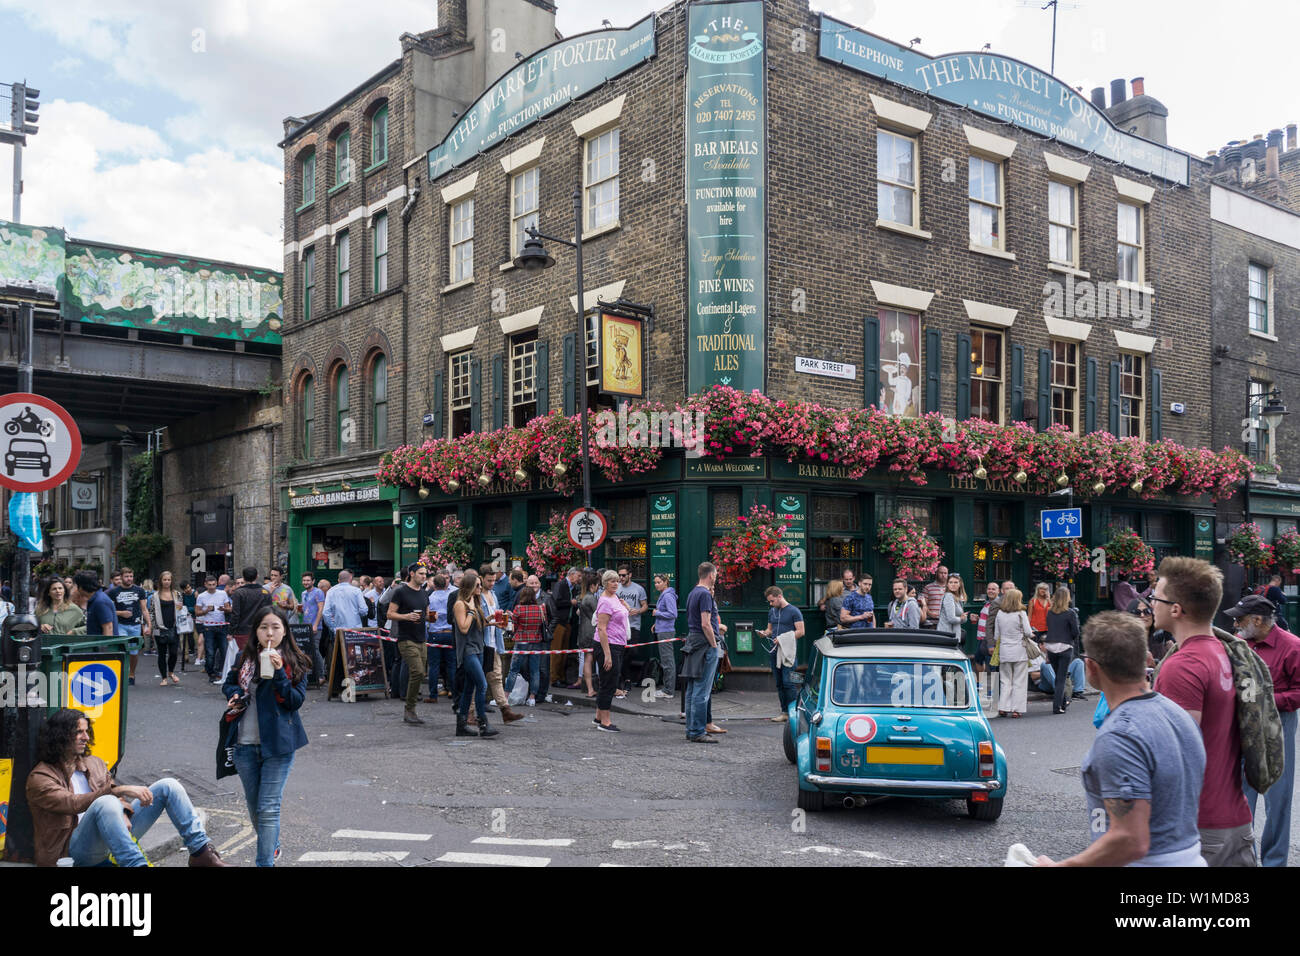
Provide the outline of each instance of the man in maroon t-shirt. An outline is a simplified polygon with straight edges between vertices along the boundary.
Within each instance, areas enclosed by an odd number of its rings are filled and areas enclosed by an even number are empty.
[[[1170,632],[1179,647],[1163,661],[1153,689],[1181,706],[1200,727],[1207,759],[1198,815],[1203,857],[1210,866],[1256,866],[1250,809],[1242,790],[1241,745],[1235,717],[1236,698],[1230,662],[1217,637],[1212,634],[1212,622],[1222,597],[1222,572],[1203,560],[1187,557],[1170,557],[1161,562],[1157,584],[1147,599],[1153,604],[1155,627]]]

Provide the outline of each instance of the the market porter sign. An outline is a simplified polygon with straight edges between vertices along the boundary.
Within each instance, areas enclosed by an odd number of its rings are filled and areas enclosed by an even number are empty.
[[[1046,73],[1014,59],[990,53],[961,53],[930,57],[823,15],[820,22],[820,56],[855,70],[901,85],[1062,143],[1182,185],[1188,184],[1189,164],[1188,155],[1122,131],[1085,97]]]
[[[716,383],[747,391],[764,387],[765,343],[765,54],[764,5],[760,2],[698,4],[689,6],[686,117],[686,192],[690,256],[688,274],[689,339],[688,392],[693,394]]]
[[[580,97],[655,56],[654,16],[650,15],[628,29],[590,32],[555,43],[521,62],[483,93],[445,138],[428,153],[428,177],[433,180]]]

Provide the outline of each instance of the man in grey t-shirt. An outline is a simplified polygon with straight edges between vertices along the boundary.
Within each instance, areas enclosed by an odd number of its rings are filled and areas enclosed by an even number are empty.
[[[1183,708],[1147,688],[1144,677],[1147,652],[1146,628],[1132,615],[1111,611],[1092,615],[1082,633],[1088,682],[1101,688],[1111,708],[1080,768],[1089,808],[1091,844],[1085,851],[1057,864],[1044,855],[1037,858],[1040,865],[1089,866],[1204,866],[1197,821],[1206,757],[1199,728]]]

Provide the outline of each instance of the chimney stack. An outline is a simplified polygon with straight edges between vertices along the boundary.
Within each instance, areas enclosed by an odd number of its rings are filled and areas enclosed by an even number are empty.
[[[1132,97],[1136,98],[1144,95],[1144,77],[1136,77],[1131,80]]]
[[[1126,82],[1122,79],[1114,79],[1111,84],[1111,106],[1106,112],[1111,121],[1123,131],[1134,133],[1143,138],[1161,145],[1167,145],[1167,124],[1168,110],[1160,101],[1145,93],[1145,77],[1139,76],[1132,79],[1132,98],[1126,98]]]
[[[1293,123],[1286,126],[1286,149],[1289,151],[1297,148],[1297,124]]]
[[[1283,139],[1282,129],[1273,129],[1268,133],[1267,140],[1266,159],[1265,168],[1267,177],[1271,179],[1278,179],[1280,174],[1279,165],[1279,155]]]
[[[1114,107],[1122,103],[1127,99],[1126,82],[1123,78],[1111,80],[1111,106]]]
[[[1106,110],[1106,95],[1104,87],[1099,86],[1092,89],[1090,98],[1092,105],[1101,110]]]

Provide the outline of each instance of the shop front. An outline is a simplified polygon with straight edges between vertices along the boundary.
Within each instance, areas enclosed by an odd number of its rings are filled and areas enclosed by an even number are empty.
[[[373,479],[315,487],[309,491],[298,491],[292,496],[285,492],[282,503],[288,513],[289,579],[296,589],[303,573],[310,573],[318,580],[337,581],[339,572],[345,569],[356,575],[392,577],[398,566],[399,542],[405,531],[399,523],[397,508],[398,489],[378,484]]]
[[[1245,519],[1259,526],[1261,539],[1267,544],[1272,545],[1289,531],[1296,531],[1300,520],[1300,485],[1264,480],[1257,477],[1251,479],[1245,499]],[[1279,565],[1277,571],[1283,575],[1283,589],[1288,598],[1287,614],[1291,632],[1295,632],[1300,616],[1300,612],[1297,608],[1298,577],[1291,568]],[[1269,571],[1252,571],[1242,583],[1246,588],[1267,582]]]

